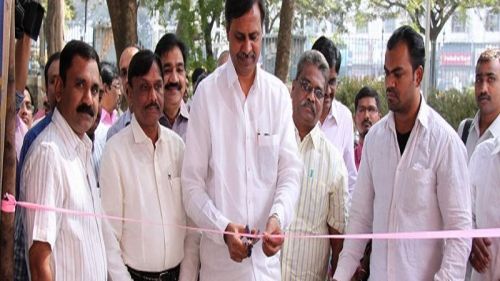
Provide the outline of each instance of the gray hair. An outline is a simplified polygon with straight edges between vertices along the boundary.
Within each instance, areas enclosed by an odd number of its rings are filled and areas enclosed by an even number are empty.
[[[493,48],[491,49],[487,49],[481,53],[479,58],[478,59],[477,64],[498,60],[500,63],[500,48]]]
[[[307,65],[313,65],[317,67],[323,75],[325,79],[325,87],[328,80],[329,74],[329,66],[324,56],[319,51],[315,50],[306,50],[301,56],[298,63],[297,69],[297,73],[295,79],[298,79],[299,76]]]

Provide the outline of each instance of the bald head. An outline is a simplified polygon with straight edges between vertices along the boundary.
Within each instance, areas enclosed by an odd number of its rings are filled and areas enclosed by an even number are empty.
[[[119,64],[119,69],[121,84],[124,88],[127,83],[128,69],[130,62],[132,58],[139,50],[137,47],[133,46],[128,46],[130,47],[125,48],[120,57]]]

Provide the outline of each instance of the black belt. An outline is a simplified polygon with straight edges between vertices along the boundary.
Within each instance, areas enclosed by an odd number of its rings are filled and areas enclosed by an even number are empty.
[[[132,279],[135,281],[176,281],[179,279],[180,269],[180,264],[175,267],[164,271],[158,272],[147,272],[136,270],[128,266],[127,265],[128,270],[131,275]]]

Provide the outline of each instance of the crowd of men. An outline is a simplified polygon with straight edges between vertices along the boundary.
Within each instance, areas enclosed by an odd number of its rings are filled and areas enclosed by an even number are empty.
[[[354,114],[335,98],[342,55],[330,39],[321,36],[300,58],[290,91],[280,80],[258,66],[265,8],[262,0],[225,2],[225,18],[229,49],[215,71],[198,79],[194,98],[187,105],[184,99],[188,90],[187,48],[174,34],[164,34],[153,51],[130,46],[122,52],[117,66],[100,60],[95,50],[83,41],[69,41],[61,51],[50,56],[44,70],[47,108],[29,131],[19,133],[18,174],[16,190],[18,199],[53,208],[62,208],[96,216],[69,215],[51,211],[16,209],[15,280],[288,280],[500,280],[500,240],[495,238],[401,239],[310,239],[315,235],[467,230],[474,228],[499,228],[500,182],[500,49],[488,49],[481,54],[476,66],[475,95],[479,110],[474,118],[461,122],[458,133],[425,102],[421,87],[424,73],[425,50],[422,37],[409,26],[399,27],[388,40],[384,63],[386,95],[389,113],[382,119],[379,93],[368,87],[361,88],[355,98]],[[17,90],[20,120],[27,120],[31,101],[23,86]],[[126,99],[128,108],[120,115],[118,105],[121,98]]]

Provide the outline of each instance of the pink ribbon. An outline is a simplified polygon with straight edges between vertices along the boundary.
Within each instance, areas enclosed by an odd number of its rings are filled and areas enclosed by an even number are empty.
[[[321,235],[293,233],[288,233],[277,235],[269,235],[274,238],[301,239],[382,239],[389,240],[412,239],[438,239],[461,238],[470,238],[485,237],[500,238],[500,228],[491,228],[487,229],[453,230],[431,231],[408,232],[386,233],[357,234]],[[5,194],[1,204],[1,211],[7,213],[14,213],[16,205],[28,209],[40,211],[51,211],[71,215],[89,217],[95,217],[103,219],[107,219],[139,223],[157,225],[170,225],[188,230],[209,233],[234,235],[236,233],[211,229],[199,228],[173,224],[166,224],[150,221],[98,214],[90,212],[83,212],[59,208],[45,206],[28,202],[16,201],[15,197],[10,194]],[[249,234],[239,233],[240,237],[263,239],[263,234]]]

